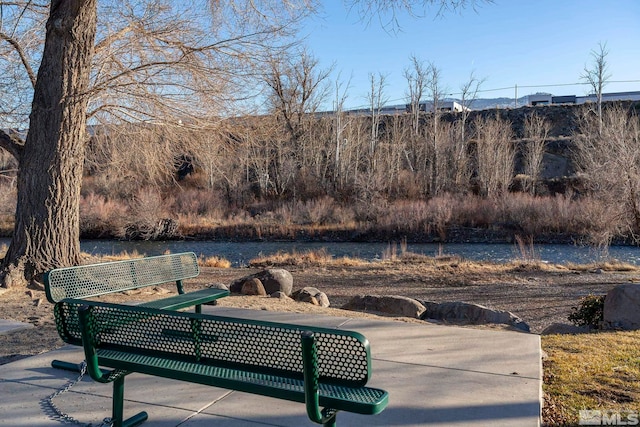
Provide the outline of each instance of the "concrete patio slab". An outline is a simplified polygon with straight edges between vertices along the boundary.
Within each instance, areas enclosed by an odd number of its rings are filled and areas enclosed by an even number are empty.
[[[331,327],[360,331],[370,340],[373,358],[373,377],[368,385],[386,389],[390,394],[390,405],[380,414],[372,417],[339,412],[338,426],[417,426],[432,425],[455,426],[539,426],[540,420],[542,379],[539,336],[509,331],[463,328],[430,324],[421,324],[312,315],[297,313],[279,313],[206,306],[205,311],[219,315]],[[145,409],[149,414],[148,426],[176,426],[195,427],[215,425],[220,426],[317,426],[306,418],[304,405],[260,396],[136,374],[127,377],[125,392],[125,412],[128,416]],[[81,348],[68,346],[61,349],[0,366],[0,393],[4,402],[0,407],[0,426],[61,426],[42,400],[77,376],[73,373],[50,368],[51,359],[81,361],[83,357]],[[112,387],[85,379],[54,401],[58,407],[82,422],[98,423],[110,414]]]

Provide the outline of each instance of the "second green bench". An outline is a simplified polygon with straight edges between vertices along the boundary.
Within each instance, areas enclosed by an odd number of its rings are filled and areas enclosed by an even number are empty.
[[[89,299],[115,293],[175,282],[178,294],[138,304],[141,306],[166,310],[179,310],[195,306],[195,311],[201,313],[201,304],[214,303],[217,299],[230,295],[227,289],[207,288],[192,292],[185,292],[183,281],[198,276],[200,272],[196,255],[192,252],[181,253],[94,264],[53,269],[45,274],[44,281],[47,299],[54,304],[65,299]],[[53,360],[52,367],[77,371],[77,365],[61,361]]]

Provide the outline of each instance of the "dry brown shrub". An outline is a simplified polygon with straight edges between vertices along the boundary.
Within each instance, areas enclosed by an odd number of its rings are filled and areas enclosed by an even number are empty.
[[[610,204],[604,201],[593,198],[589,198],[581,201],[579,215],[576,220],[576,227],[585,237],[585,243],[605,251],[611,243],[614,237],[622,235],[627,229],[627,220],[620,205]]]
[[[169,216],[167,208],[171,201],[163,200],[162,196],[154,189],[144,188],[139,190],[134,198],[130,201],[129,210],[129,214],[123,227],[117,231],[117,237],[129,239],[137,239],[148,240],[165,239],[175,237],[178,226],[177,221]]]
[[[380,223],[384,216],[389,214],[390,205],[388,200],[384,197],[378,194],[367,197],[362,197],[353,204],[353,210],[356,221]]]
[[[290,224],[294,223],[294,217],[295,217],[294,213],[295,209],[293,204],[289,203],[279,206],[274,212],[274,219],[279,222],[283,224]]]
[[[327,196],[316,199],[309,200],[298,206],[300,216],[303,224],[320,225],[327,224],[333,222],[333,211],[335,207],[335,201],[330,197]]]
[[[458,203],[454,197],[449,194],[444,194],[446,195],[439,196],[430,200],[428,206],[428,213],[430,217],[430,223],[443,241],[446,237],[447,228],[452,220],[454,210],[455,210]]]
[[[459,200],[453,212],[452,223],[462,226],[473,227],[487,227],[497,222],[498,215],[495,200],[488,199],[473,195],[468,195]]]
[[[514,193],[501,199],[499,204],[502,221],[520,230],[525,236],[533,236],[551,231],[557,231],[562,229],[565,224],[560,224],[555,217],[553,207],[555,198],[551,197],[535,197],[527,193]]]
[[[113,200],[94,193],[90,193],[80,199],[80,227],[81,233],[87,233],[98,236],[105,235],[115,235],[124,226],[128,212],[128,207],[120,201]]]
[[[428,202],[421,200],[401,200],[393,202],[389,205],[387,210],[384,214],[379,216],[376,223],[380,228],[397,230],[404,232],[423,232],[427,230],[429,226],[430,217],[429,206]]]
[[[188,215],[203,216],[213,218],[224,218],[225,214],[225,208],[226,204],[221,199],[218,194],[210,190],[202,190],[190,188],[174,192],[169,209],[175,214],[182,215]]]

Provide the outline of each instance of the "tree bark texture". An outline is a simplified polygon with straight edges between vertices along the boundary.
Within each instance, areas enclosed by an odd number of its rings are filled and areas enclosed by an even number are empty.
[[[96,0],[53,0],[46,28],[46,41],[35,87],[29,129],[20,160],[17,185],[18,193],[14,232],[11,244],[3,261],[0,276],[3,285],[9,287],[31,279],[52,268],[77,264],[80,259],[79,232],[79,203],[84,157],[84,142],[86,138],[86,124],[87,94],[96,28]]]

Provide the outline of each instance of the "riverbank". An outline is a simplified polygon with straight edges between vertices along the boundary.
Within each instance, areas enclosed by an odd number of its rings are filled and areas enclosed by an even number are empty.
[[[370,262],[354,259],[315,259],[299,257],[281,263],[272,257],[254,261],[253,267],[237,268],[201,267],[201,275],[186,284],[188,290],[199,289],[211,283],[229,284],[237,279],[253,273],[266,266],[279,266],[290,271],[294,279],[294,290],[309,286],[315,287],[326,293],[331,303],[330,310],[301,303],[291,303],[288,307],[274,299],[236,296],[223,299],[220,304],[255,309],[320,312],[338,310],[344,316],[344,310],[339,310],[352,296],[363,294],[396,295],[434,302],[461,301],[483,305],[494,309],[510,311],[529,324],[533,333],[539,333],[555,322],[568,323],[567,317],[586,295],[603,295],[616,284],[640,281],[640,269],[633,266],[620,264],[576,265],[550,265],[534,262],[491,263],[469,261],[453,257],[438,258],[404,255],[393,260]],[[5,290],[0,296],[0,302],[3,307],[3,318],[34,324],[37,329],[25,333],[24,339],[13,343],[5,341],[0,347],[6,354],[34,354],[60,344],[53,324],[52,307],[47,301],[42,289],[16,289]],[[140,300],[157,298],[161,294],[173,291],[174,286],[166,285],[152,292],[119,296],[125,300]],[[101,261],[95,258],[87,258],[87,263]],[[12,345],[22,346],[21,350],[12,349]],[[49,338],[43,337],[48,329]]]
[[[207,228],[186,226],[179,228],[179,232],[170,235],[160,234],[154,239],[145,239],[141,238],[123,239],[121,235],[114,231],[89,229],[82,231],[81,240],[104,240],[109,239],[121,241],[221,241],[244,242],[264,242],[274,241],[283,242],[364,243],[383,243],[404,241],[408,243],[436,243],[441,244],[454,243],[487,244],[516,243],[519,238],[539,244],[563,244],[567,245],[588,244],[588,236],[568,233],[540,233],[533,236],[525,234],[522,230],[515,230],[496,228],[464,227],[458,226],[450,227],[444,235],[436,232],[416,232],[408,233],[396,230],[380,230],[367,227],[361,228],[337,226],[313,226],[251,223],[247,224],[224,225]],[[612,240],[611,245],[637,245],[629,238],[618,237]],[[0,228],[0,238],[11,238],[14,229],[7,224]]]

